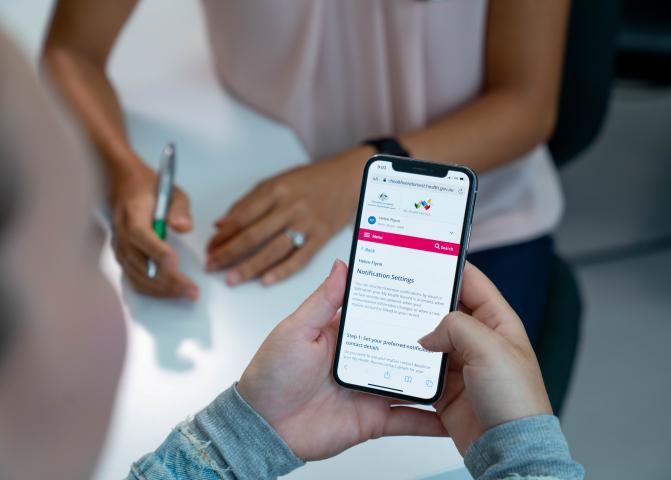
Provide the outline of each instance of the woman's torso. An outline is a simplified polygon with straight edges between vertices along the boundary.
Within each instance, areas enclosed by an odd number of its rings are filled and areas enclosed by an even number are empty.
[[[390,0],[203,0],[217,73],[226,89],[259,111],[293,128],[313,159],[323,158],[356,146],[366,139],[416,130],[453,111],[477,96],[481,89],[486,28],[487,0],[444,0],[440,1]],[[541,146],[522,158],[481,176],[480,189],[471,247],[477,249],[518,242],[546,233],[554,227],[560,217],[562,201],[554,169],[545,148]]]

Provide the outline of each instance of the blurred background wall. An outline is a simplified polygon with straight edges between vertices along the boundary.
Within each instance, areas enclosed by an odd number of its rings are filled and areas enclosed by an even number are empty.
[[[566,197],[565,217],[557,235],[558,251],[576,267],[585,309],[576,370],[561,418],[574,455],[585,464],[590,479],[636,478],[671,479],[671,464],[667,458],[671,445],[669,434],[671,430],[671,380],[669,354],[671,333],[671,2],[650,0],[625,0],[622,5],[618,29],[614,87],[602,131],[595,142],[561,171]],[[52,0],[3,0],[0,4],[0,22],[18,41],[32,60],[36,58],[52,4]],[[152,3],[156,12],[164,0],[144,0],[143,4]]]

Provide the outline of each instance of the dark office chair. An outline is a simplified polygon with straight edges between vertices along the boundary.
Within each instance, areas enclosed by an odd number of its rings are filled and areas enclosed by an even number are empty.
[[[573,0],[567,42],[565,65],[557,126],[548,145],[558,167],[565,165],[586,149],[596,138],[602,126],[610,96],[619,20],[619,0]],[[582,306],[580,292],[576,278],[569,263],[555,255],[549,293],[544,322],[536,349],[544,379],[555,414],[560,415],[572,375],[579,341]]]
[[[671,3],[667,0],[622,0],[621,27],[618,36],[618,51],[616,59],[616,72],[618,77],[649,82],[655,84],[667,86],[671,84]]]

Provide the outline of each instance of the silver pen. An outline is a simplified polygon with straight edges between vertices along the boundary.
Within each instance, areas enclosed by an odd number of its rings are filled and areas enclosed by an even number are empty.
[[[160,161],[158,176],[157,197],[153,215],[152,228],[158,237],[165,241],[167,234],[167,225],[166,218],[170,206],[175,176],[176,162],[176,152],[174,143],[168,143],[163,150]],[[147,274],[149,278],[155,278],[157,271],[157,265],[155,259],[149,258],[147,262]]]

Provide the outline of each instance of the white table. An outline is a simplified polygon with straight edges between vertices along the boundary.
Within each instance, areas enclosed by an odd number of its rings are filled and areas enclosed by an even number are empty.
[[[311,292],[326,275],[335,256],[347,260],[352,232],[350,227],[331,240],[303,271],[279,285],[266,289],[255,282],[232,289],[225,285],[222,274],[203,273],[204,246],[212,231],[212,222],[237,198],[262,178],[307,161],[305,152],[289,130],[258,115],[225,94],[218,85],[210,61],[202,13],[195,2],[159,0],[144,0],[131,20],[113,54],[110,70],[125,108],[133,146],[150,162],[155,162],[166,140],[176,141],[178,152],[178,182],[191,196],[196,227],[193,233],[169,239],[180,254],[183,270],[197,281],[202,292],[198,302],[152,300],[135,294],[125,282],[109,248],[104,255],[101,263],[123,298],[127,315],[128,351],[110,431],[96,475],[96,480],[122,479],[133,461],[158,446],[174,425],[203,407],[238,378],[267,333]],[[290,478],[318,478],[322,480],[348,478],[467,478],[461,458],[450,440],[406,437],[376,440],[356,447],[335,458],[310,464],[291,474]],[[0,11],[33,51],[43,30],[30,19],[44,20],[49,1],[11,2]]]

